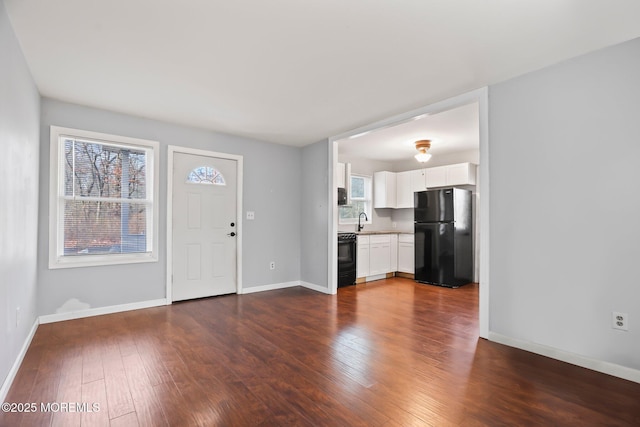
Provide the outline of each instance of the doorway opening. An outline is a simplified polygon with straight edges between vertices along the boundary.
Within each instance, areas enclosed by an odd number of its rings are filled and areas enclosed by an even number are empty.
[[[441,151],[441,163],[433,162],[434,167],[445,164],[455,158],[479,165],[477,172],[474,192],[475,214],[475,265],[474,278],[479,284],[479,336],[488,339],[489,291],[489,194],[488,123],[488,91],[486,87],[478,90],[455,97],[338,135],[329,140],[329,162],[331,174],[330,185],[331,197],[329,245],[330,251],[329,282],[331,294],[337,292],[337,261],[336,236],[339,231],[347,231],[348,225],[341,224],[337,200],[338,170],[349,171],[350,166],[343,167],[344,162],[339,162],[339,158],[348,160],[350,155],[357,156],[358,144],[351,144],[352,141],[368,139],[373,142],[379,139],[380,147],[388,140],[384,134],[393,135],[394,128],[413,129],[415,124],[426,117],[437,117],[441,112],[440,118],[446,117],[448,112],[461,112],[475,108],[477,121],[474,125],[477,133],[475,159],[472,153],[448,155],[449,160],[445,159],[444,150],[436,149],[438,142],[433,145],[434,156],[432,161],[436,159],[436,151]],[[407,145],[398,149],[399,157],[395,163],[374,158],[376,154],[369,151],[377,149],[375,144],[369,144],[366,155],[371,161],[360,164],[359,169],[366,168],[366,163],[370,164],[371,171],[359,170],[355,172],[367,174],[378,166],[387,165],[389,169],[400,171],[430,166],[419,166],[413,156],[415,149],[412,143],[421,138],[418,134],[405,140],[396,143]],[[412,209],[380,209],[381,213],[378,218],[373,218],[387,224],[389,230],[399,226],[407,228],[413,225]],[[342,151],[341,141],[357,151],[349,153],[350,148]],[[447,141],[442,141],[442,149]]]

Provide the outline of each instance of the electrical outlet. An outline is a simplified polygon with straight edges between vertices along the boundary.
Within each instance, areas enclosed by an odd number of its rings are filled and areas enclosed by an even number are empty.
[[[255,218],[255,212],[253,211],[247,211],[246,214],[246,219],[249,220],[254,220]]]
[[[273,261],[271,261],[269,265],[270,270],[275,270],[275,262]]]
[[[622,330],[624,331],[628,331],[629,327],[629,320],[628,315],[627,313],[613,312],[612,315],[612,328]]]

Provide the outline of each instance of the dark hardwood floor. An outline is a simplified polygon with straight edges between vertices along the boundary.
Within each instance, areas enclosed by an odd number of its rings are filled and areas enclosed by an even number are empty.
[[[505,346],[478,339],[477,284],[455,289],[434,287],[396,278],[339,289],[337,296],[324,295],[300,287],[239,296],[233,295],[187,302],[167,306],[39,326],[31,346],[6,400],[13,403],[37,403],[36,413],[0,413],[1,426],[164,426],[293,426],[468,426],[533,425],[537,426],[640,425],[640,385]],[[85,403],[96,412],[54,411],[64,403]],[[49,411],[42,411],[41,404],[54,403]]]

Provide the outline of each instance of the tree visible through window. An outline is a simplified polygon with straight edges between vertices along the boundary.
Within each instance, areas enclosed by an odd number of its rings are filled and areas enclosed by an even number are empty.
[[[143,252],[147,251],[145,234],[146,230],[146,152],[138,150],[118,147],[101,143],[65,138],[64,143],[64,189],[64,255]]]
[[[58,165],[57,178],[57,191],[55,209],[52,213],[52,227],[57,228],[54,257],[50,256],[50,266],[63,260],[78,259],[84,258],[117,254],[148,254],[152,252],[154,216],[153,148],[145,145],[130,145],[117,140],[124,137],[116,137],[111,141],[82,137],[83,131],[77,131],[81,135],[53,134],[61,128],[52,127],[52,155],[57,155]],[[99,263],[115,263],[108,261]]]

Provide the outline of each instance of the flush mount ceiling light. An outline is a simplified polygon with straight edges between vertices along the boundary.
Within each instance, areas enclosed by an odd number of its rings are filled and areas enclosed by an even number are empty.
[[[432,155],[427,153],[427,151],[431,145],[431,140],[420,140],[415,142],[415,148],[420,152],[415,155],[416,160],[422,163],[426,162],[430,159]]]

